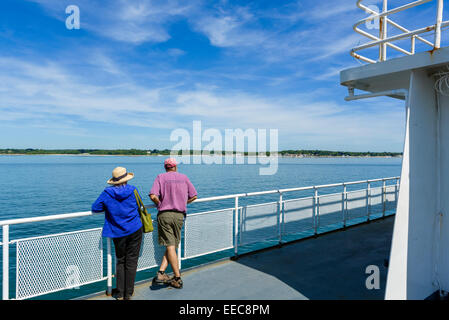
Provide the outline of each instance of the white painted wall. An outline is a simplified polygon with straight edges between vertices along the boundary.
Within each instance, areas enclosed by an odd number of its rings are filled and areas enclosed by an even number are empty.
[[[449,291],[449,223],[443,223],[441,230],[441,237],[438,236],[439,225],[438,214],[441,210],[444,214],[449,208],[449,97],[440,98],[441,111],[439,116],[434,85],[434,78],[429,76],[425,70],[419,71],[411,71],[409,93],[406,108],[407,119],[401,182],[390,259],[390,263],[387,280],[386,299],[424,299],[437,290],[436,279],[438,278],[443,290]]]
[[[439,95],[440,115],[441,115],[440,120],[440,153],[441,169],[440,173],[441,185],[441,199],[442,225],[436,225],[436,240],[439,240],[440,245],[439,248],[440,257],[436,257],[436,262],[438,262],[437,269],[439,277],[438,277],[441,285],[444,290],[449,291],[449,97],[447,96]],[[441,232],[439,233],[437,228],[440,228]]]

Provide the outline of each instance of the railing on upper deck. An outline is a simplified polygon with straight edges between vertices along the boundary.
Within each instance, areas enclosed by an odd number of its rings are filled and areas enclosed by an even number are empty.
[[[379,179],[257,192],[236,194],[199,199],[194,202],[207,202],[234,198],[234,206],[218,210],[188,214],[183,229],[183,240],[178,249],[180,265],[182,261],[218,252],[229,250],[235,255],[239,255],[239,249],[251,244],[269,241],[278,244],[288,242],[288,237],[300,234],[299,238],[316,234],[379,218],[394,213],[398,196],[399,184],[399,177]],[[106,280],[108,292],[112,289],[113,257],[110,237],[104,240],[101,236],[101,228],[62,233],[15,240],[10,240],[10,226],[35,222],[91,216],[93,212],[80,212],[75,213],[0,221],[2,228],[3,263],[2,283],[4,301],[10,298],[10,246],[16,245],[15,290],[15,299],[25,299]],[[157,226],[153,232],[144,235],[143,242],[138,264],[138,271],[157,267],[164,253],[163,248],[157,244]],[[279,196],[278,201],[244,206],[239,205],[239,199],[249,197],[271,195]],[[287,200],[283,197],[292,192],[308,192],[309,196]],[[324,194],[319,194],[321,190],[335,190],[342,187],[341,192]],[[361,184],[367,186],[362,189],[350,190]],[[104,242],[106,242],[106,253],[104,253]]]
[[[436,20],[435,24],[414,30],[409,30],[390,19],[388,16],[426,3],[434,1],[435,0],[420,0],[392,9],[388,10],[387,0],[383,0],[382,12],[377,12],[371,8],[361,4],[362,0],[357,0],[357,6],[361,9],[372,15],[358,22],[353,26],[354,31],[369,38],[371,42],[357,46],[351,50],[350,55],[358,59],[370,63],[374,63],[387,60],[387,47],[388,47],[408,55],[413,55],[415,52],[416,40],[420,41],[429,46],[431,50],[439,49],[441,45],[441,33],[443,28],[449,26],[449,21],[443,21],[443,0],[437,0],[437,7]],[[360,25],[374,20],[379,18],[379,35],[377,36],[363,30],[359,28]],[[361,50],[370,48],[379,46],[379,57],[377,61],[355,53]],[[402,48],[392,43],[392,42],[408,38],[412,41],[410,51]],[[403,32],[400,34],[388,37],[387,32],[389,24]],[[427,40],[419,35],[434,31],[434,37],[433,42]]]

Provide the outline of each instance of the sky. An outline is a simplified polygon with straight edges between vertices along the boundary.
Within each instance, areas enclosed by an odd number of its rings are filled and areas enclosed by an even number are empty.
[[[224,133],[226,129],[278,129],[279,149],[315,149],[357,151],[402,151],[405,131],[405,109],[403,101],[384,97],[345,103],[347,89],[339,84],[339,71],[361,64],[348,54],[351,48],[368,40],[352,31],[352,25],[368,15],[356,7],[356,0],[287,0],[283,1],[179,0],[104,0],[1,0],[0,7],[0,148],[103,148],[169,149],[176,143],[170,140],[171,131],[181,128],[192,132],[193,121],[201,121],[203,129],[212,128]],[[410,29],[434,24],[435,8],[433,2],[397,15],[396,21]],[[80,29],[70,29],[66,27],[68,5],[76,5],[80,11]],[[389,0],[392,8],[411,1]],[[380,6],[380,1],[368,1],[364,4]],[[368,50],[365,54],[375,59],[375,52]],[[389,51],[389,58],[397,54]]]

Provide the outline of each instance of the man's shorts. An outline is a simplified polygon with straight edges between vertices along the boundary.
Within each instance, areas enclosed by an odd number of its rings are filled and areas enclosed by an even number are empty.
[[[181,239],[181,229],[183,225],[184,221],[184,214],[179,212],[169,211],[165,211],[157,215],[158,229],[158,241],[160,245],[165,246],[173,246],[178,247]]]

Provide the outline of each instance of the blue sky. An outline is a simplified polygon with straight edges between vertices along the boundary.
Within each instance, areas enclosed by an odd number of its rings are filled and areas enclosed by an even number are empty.
[[[355,6],[355,0],[256,1],[152,0],[110,0],[106,1],[84,0],[1,0],[0,8],[0,148],[171,148],[170,133],[178,127],[192,131],[192,120],[201,120],[203,128],[232,129],[279,129],[279,149],[320,149],[362,151],[402,151],[405,115],[403,102],[385,98],[345,103],[346,88],[339,86],[339,70],[359,65],[348,53],[352,47],[367,40],[352,31],[352,25],[367,15]],[[433,3],[397,16],[397,21],[409,28],[432,25],[435,14]],[[80,10],[81,29],[68,30],[65,26],[67,5],[77,5]],[[392,1],[391,6],[401,5],[409,1]],[[377,0],[366,4],[381,4]]]

